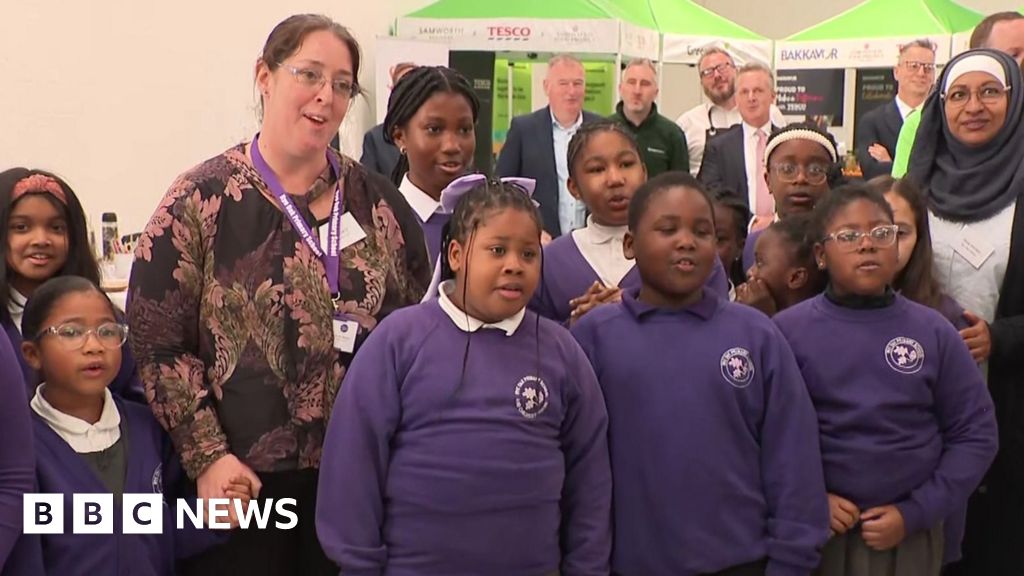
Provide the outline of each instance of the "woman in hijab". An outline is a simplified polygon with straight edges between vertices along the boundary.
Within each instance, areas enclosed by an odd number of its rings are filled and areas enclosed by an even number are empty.
[[[1024,574],[1024,456],[1024,245],[1024,207],[1017,209],[1024,199],[1024,92],[1021,70],[1015,61],[1005,53],[980,48],[963,53],[950,60],[922,111],[922,118],[909,165],[909,177],[923,187],[928,198],[936,274],[947,293],[982,320],[970,329],[990,329],[992,346],[988,362],[988,380],[1000,428],[1000,452],[987,477],[969,503],[966,534],[963,545],[963,560],[949,568],[949,575]]]

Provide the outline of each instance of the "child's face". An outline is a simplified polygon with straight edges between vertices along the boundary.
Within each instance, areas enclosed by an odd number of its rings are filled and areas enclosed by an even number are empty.
[[[917,232],[915,215],[909,203],[899,194],[889,191],[885,197],[893,211],[895,224],[899,227],[897,242],[898,261],[896,270],[897,274],[905,268],[916,246],[917,240]]]
[[[755,262],[747,272],[749,278],[763,280],[774,300],[778,302],[780,296],[786,293],[790,288],[790,279],[794,271],[791,249],[780,235],[771,229],[767,229],[757,239],[755,246]]]
[[[646,170],[636,151],[624,136],[612,130],[593,134],[575,161],[574,176],[569,179],[568,186],[573,196],[583,201],[588,207],[595,222],[607,226],[623,226],[627,224],[629,203],[637,188],[646,181]]]
[[[682,187],[674,187],[655,193],[649,200],[648,206],[637,224],[636,230],[626,234],[624,246],[625,257],[635,259],[643,284],[640,297],[651,305],[676,308],[692,304],[701,298],[703,286],[711,272],[714,260],[717,256],[715,228],[712,209],[706,198],[698,190]]]
[[[7,225],[7,247],[6,264],[11,272],[11,284],[26,296],[45,281],[57,275],[66,262],[68,250],[67,243],[67,223],[63,214],[48,197],[42,194],[26,194],[13,205]]]
[[[724,268],[729,271],[733,263],[740,257],[742,250],[737,232],[737,216],[736,211],[716,203],[713,208],[715,217],[716,228],[716,246],[719,257]]]
[[[424,102],[405,126],[398,128],[395,135],[396,144],[408,154],[410,178],[427,193],[440,193],[451,181],[465,173],[470,167],[475,150],[475,129],[472,109],[466,97],[460,94],[447,92],[438,92]]]
[[[532,217],[525,211],[507,208],[488,215],[466,241],[465,247],[457,241],[452,242],[449,249],[449,261],[456,278],[452,300],[472,316],[485,322],[492,323],[511,317],[526,306],[537,286],[540,274],[540,229]],[[467,295],[463,303],[463,292]]]
[[[774,149],[769,159],[767,170],[767,182],[776,202],[776,209],[781,219],[797,213],[809,213],[817,202],[829,189],[827,176],[831,163],[831,158],[827,151],[819,144],[805,139],[795,139],[781,144]]]
[[[35,335],[26,334],[22,349],[24,357],[32,368],[42,373],[48,386],[67,394],[85,397],[100,396],[119,371],[122,357],[123,332],[118,329],[110,329],[109,325],[117,323],[112,307],[104,296],[94,291],[68,293],[55,302],[42,327],[44,333],[36,342]],[[44,332],[51,327],[59,328],[58,333]],[[92,331],[86,334],[83,341],[82,334]]]
[[[891,234],[886,234],[884,228],[892,226],[892,222],[882,208],[868,200],[858,199],[843,207],[833,215],[825,230],[827,239],[815,246],[816,258],[826,266],[834,290],[840,295],[882,295],[895,276],[898,258],[894,231],[888,230]],[[872,231],[878,236],[872,239]],[[859,232],[862,236],[853,239]]]

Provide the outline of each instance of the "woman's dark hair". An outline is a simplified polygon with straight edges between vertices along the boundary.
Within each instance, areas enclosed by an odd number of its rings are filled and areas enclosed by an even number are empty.
[[[797,214],[773,223],[766,229],[777,235],[780,240],[785,244],[789,252],[791,264],[805,268],[808,274],[807,292],[819,293],[824,289],[826,277],[817,267],[813,252],[814,239],[809,236],[811,225],[811,216],[804,214]]]
[[[628,229],[633,233],[637,230],[638,224],[648,209],[650,202],[654,197],[674,188],[678,187],[691,189],[697,192],[707,201],[711,215],[713,224],[717,225],[714,220],[713,200],[699,180],[687,172],[678,172],[674,171],[663,173],[649,180],[638,188],[630,202],[628,210]]]
[[[583,124],[577,130],[568,144],[567,161],[569,178],[576,178],[577,174],[575,165],[582,151],[596,134],[607,132],[614,132],[623,137],[639,158],[640,156],[639,146],[636,137],[619,122],[608,119],[602,119],[597,121]]]
[[[471,108],[474,124],[478,118],[480,104],[478,98],[469,81],[457,71],[443,66],[419,66],[403,75],[393,88],[388,101],[387,113],[383,123],[383,137],[386,142],[394,144],[394,133],[396,129],[406,126],[424,103],[437,93],[450,93],[462,95],[466,98]],[[391,176],[393,184],[398,187],[409,169],[408,156],[402,153]]]
[[[933,251],[931,241],[927,206],[924,197],[917,186],[907,178],[895,179],[890,176],[884,175],[869,180],[866,185],[883,196],[890,191],[904,199],[910,207],[914,215],[914,223],[917,233],[917,241],[906,266],[895,278],[893,288],[912,301],[939,310],[944,296],[938,281],[934,275]]]
[[[107,295],[94,282],[79,276],[67,275],[52,278],[40,285],[26,303],[21,324],[21,330],[25,340],[35,340],[44,328],[44,323],[55,305],[60,299],[69,294],[94,292],[100,294],[110,306],[112,315],[117,316],[117,311]]]
[[[833,135],[827,131],[822,129],[816,124],[809,122],[796,122],[788,125],[772,133],[767,140],[767,144],[788,133],[798,130],[811,131],[821,136],[827,140],[831,146],[831,152],[835,154],[835,158],[840,159],[841,157],[838,151],[838,146]],[[845,183],[845,179],[842,173],[842,163],[838,160],[830,163],[829,171],[827,177],[827,182],[830,188],[836,187]],[[765,159],[766,163],[770,162],[771,154]],[[773,155],[777,150],[777,148],[771,151]]]
[[[738,241],[741,255],[748,236],[748,227],[751,214],[746,204],[737,198],[735,192],[728,188],[720,188],[716,190],[713,205],[722,207],[734,215],[734,232]],[[728,264],[726,271],[734,285],[738,285],[744,282],[746,277],[746,272],[743,268],[742,258],[738,258],[733,262]]]
[[[883,195],[864,184],[846,184],[830,191],[818,202],[812,212],[810,228],[808,233],[812,244],[822,242],[826,234],[826,230],[831,221],[839,211],[855,201],[864,200],[874,204],[885,213],[891,223],[894,219],[892,210]]]
[[[31,195],[41,196],[51,203],[65,219],[67,227],[67,257],[62,268],[57,272],[57,276],[75,275],[83,277],[97,286],[100,281],[99,271],[89,243],[85,213],[75,193],[66,182],[54,174],[40,170],[17,167],[0,173],[0,254],[3,258],[3,266],[0,266],[0,320],[10,321],[9,307],[12,271],[7,266],[9,220],[15,204],[24,198]],[[54,180],[60,187],[67,201],[66,205],[49,193],[41,191],[30,191],[13,202],[11,200],[15,186],[22,180],[33,175],[41,175]]]
[[[300,49],[302,43],[309,34],[320,31],[329,31],[348,48],[352,62],[353,84],[353,97],[361,92],[358,81],[361,58],[360,45],[348,29],[327,16],[315,14],[297,14],[289,17],[277,24],[266,39],[259,61],[272,72],[278,69],[282,62]],[[262,97],[260,103],[260,114],[262,117]]]

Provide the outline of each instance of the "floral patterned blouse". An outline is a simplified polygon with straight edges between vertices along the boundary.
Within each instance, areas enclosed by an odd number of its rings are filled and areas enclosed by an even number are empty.
[[[294,230],[248,158],[243,143],[181,175],[166,194],[139,240],[130,283],[128,312],[131,340],[148,400],[158,420],[169,431],[189,476],[194,479],[219,457],[231,453],[258,472],[319,467],[326,418],[352,356],[334,350],[332,320],[335,307],[360,323],[356,347],[390,311],[420,301],[431,276],[422,233],[411,209],[389,182],[346,157],[340,156],[345,211],[351,212],[367,237],[342,250],[338,302],[332,302],[323,265]],[[307,205],[322,193],[333,193],[335,181],[329,166],[305,196],[292,198],[311,227],[318,226]]]

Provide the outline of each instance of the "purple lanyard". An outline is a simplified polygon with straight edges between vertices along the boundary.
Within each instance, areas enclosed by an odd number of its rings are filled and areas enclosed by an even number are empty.
[[[332,298],[336,299],[339,295],[338,289],[340,241],[343,195],[340,166],[336,158],[328,152],[327,159],[337,180],[328,231],[328,244],[326,252],[321,248],[319,241],[303,218],[276,176],[264,160],[259,150],[258,143],[259,133],[253,138],[250,148],[254,166],[278,201],[291,224],[314,254],[320,259],[324,266],[328,283]]]

